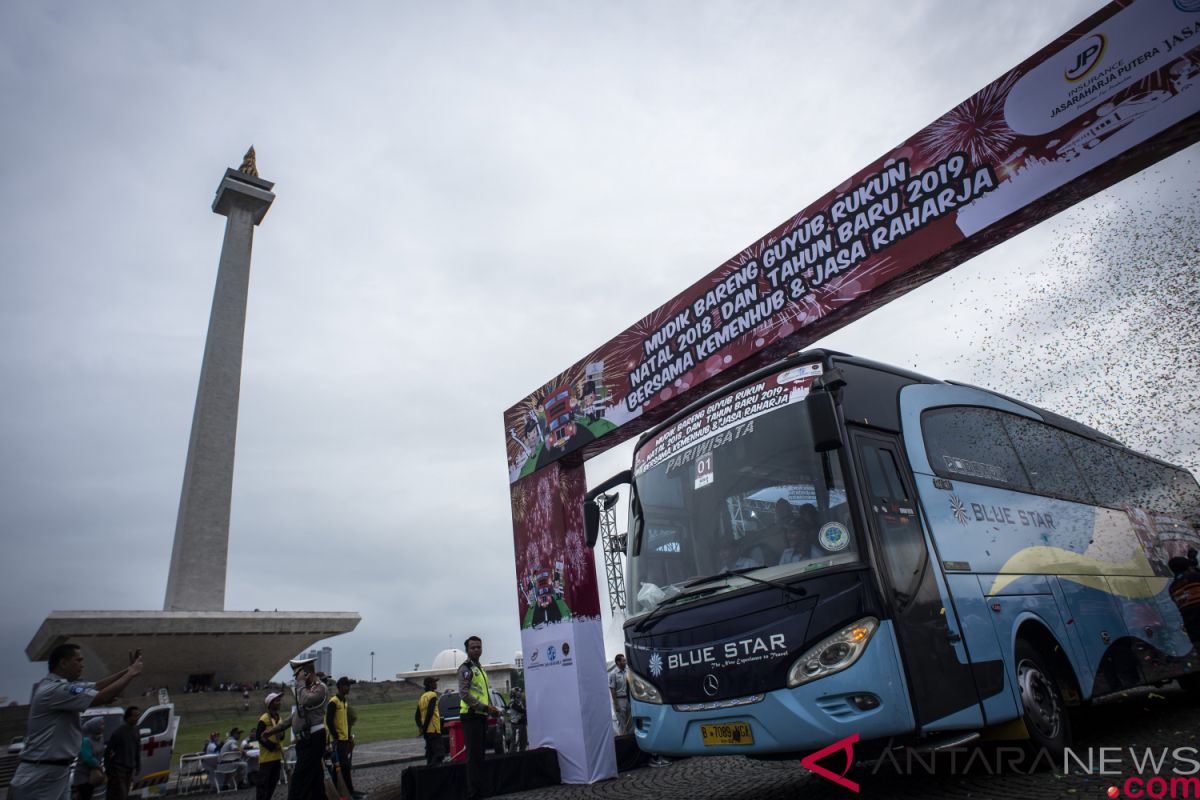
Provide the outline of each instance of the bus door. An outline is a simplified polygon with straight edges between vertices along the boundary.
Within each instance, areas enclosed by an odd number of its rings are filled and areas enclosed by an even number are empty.
[[[877,567],[899,646],[917,724],[923,729],[934,730],[938,721],[950,728],[966,728],[984,724],[979,699],[954,607],[941,579],[936,554],[931,555],[918,510],[918,499],[897,437],[883,433],[852,430],[851,440],[859,474],[864,508],[878,561]]]

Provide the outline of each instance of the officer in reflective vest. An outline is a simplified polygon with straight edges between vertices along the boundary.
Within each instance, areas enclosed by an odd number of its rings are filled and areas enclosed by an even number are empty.
[[[475,635],[465,639],[464,645],[468,658],[459,669],[458,678],[460,702],[460,721],[467,751],[468,769],[468,799],[473,800],[484,796],[482,769],[484,757],[487,716],[498,717],[500,712],[490,701],[490,687],[486,673],[480,664],[482,652],[482,640]]]

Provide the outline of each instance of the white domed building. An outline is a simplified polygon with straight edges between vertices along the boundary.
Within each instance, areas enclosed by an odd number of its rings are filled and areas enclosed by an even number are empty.
[[[423,687],[424,679],[428,677],[435,677],[439,681],[438,692],[457,691],[458,682],[457,670],[468,657],[462,649],[452,648],[441,651],[434,657],[430,668],[399,673],[395,676],[399,681],[407,682],[419,688]],[[512,688],[514,675],[521,669],[519,663],[490,662],[486,660],[486,651],[482,665],[487,673],[491,687],[507,695]]]
[[[450,648],[442,651],[435,656],[430,669],[433,670],[455,670],[468,658],[465,652],[456,648]]]

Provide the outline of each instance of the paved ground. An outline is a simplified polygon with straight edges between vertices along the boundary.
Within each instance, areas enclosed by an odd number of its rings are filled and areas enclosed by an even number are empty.
[[[362,769],[371,764],[394,761],[398,759],[419,759],[422,764],[424,760],[424,744],[421,739],[408,739],[376,742],[356,746],[354,753],[354,763]]]
[[[859,796],[883,798],[957,798],[1019,800],[1026,798],[1102,798],[1114,783],[1119,789],[1124,778],[1138,773],[1127,749],[1200,748],[1200,700],[1174,688],[1136,691],[1105,700],[1078,716],[1074,751],[1086,761],[1090,747],[1095,757],[1094,767],[1099,768],[1100,747],[1122,747],[1120,775],[1083,774],[1076,768],[1072,774],[1061,775],[1062,765],[1028,774],[1029,760],[1019,763],[1011,750],[1000,751],[997,744],[939,754],[933,762],[933,776],[922,763],[912,762],[909,775],[905,757],[871,764],[856,764],[846,776],[860,784]],[[741,757],[684,759],[662,768],[645,768],[625,773],[614,780],[588,786],[558,787],[504,796],[508,800],[629,800],[636,797],[657,800],[696,800],[709,797],[725,800],[817,800],[853,797],[852,792],[801,768],[797,762],[760,762]],[[1177,765],[1184,773],[1194,768],[1184,760]],[[996,762],[998,755],[1007,766],[997,771]],[[1184,755],[1200,761],[1196,749]],[[1170,760],[1160,774],[1171,772]]]
[[[1108,752],[1119,775],[1099,775],[1075,768],[1062,775],[1062,765],[1030,772],[1029,760],[995,744],[960,749],[909,763],[903,756],[874,763],[857,763],[846,776],[860,785],[859,797],[890,798],[956,798],[1016,800],[1050,798],[1077,800],[1107,797],[1106,790],[1138,772],[1128,750],[1162,752],[1162,748],[1195,748],[1181,755],[1200,760],[1200,699],[1171,688],[1131,692],[1103,700],[1077,716],[1075,752],[1086,762],[1090,752],[1098,769],[1101,746],[1122,749]],[[710,797],[725,800],[819,800],[854,797],[854,793],[800,767],[797,761],[763,762],[741,757],[680,759],[660,768],[643,768],[622,774],[616,779],[589,786],[563,786],[503,796],[507,800],[697,800]],[[401,771],[417,761],[399,759],[419,755],[422,746],[416,739],[363,745],[356,753],[355,788],[369,792],[374,800],[397,799]],[[1173,763],[1184,773],[1193,768],[1187,761],[1174,762],[1169,759],[1158,773],[1170,776]],[[253,792],[222,793],[231,800],[251,800]],[[285,787],[279,787],[274,800],[285,798]],[[1156,773],[1149,769],[1140,773],[1147,777]]]

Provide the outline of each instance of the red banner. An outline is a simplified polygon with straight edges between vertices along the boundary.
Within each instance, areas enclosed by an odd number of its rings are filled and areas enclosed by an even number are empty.
[[[599,619],[600,614],[594,554],[584,541],[582,503],[586,488],[582,470],[554,471],[541,472],[534,478],[511,487],[510,497],[513,521],[518,607],[523,630],[578,618]]]
[[[510,482],[571,453],[595,454],[652,425],[723,382],[800,348],[1041,220],[1200,138],[1200,3],[1195,0],[1121,0],[1111,4],[871,164],[506,411]]]

